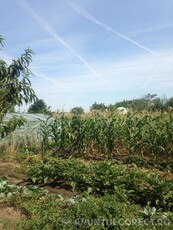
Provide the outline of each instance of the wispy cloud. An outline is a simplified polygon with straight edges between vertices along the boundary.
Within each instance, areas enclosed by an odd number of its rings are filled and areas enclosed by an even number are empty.
[[[63,90],[61,91],[67,90],[65,91],[70,91],[70,88],[68,87],[64,84],[59,81],[56,81],[55,79],[45,76],[41,75],[41,76],[38,74],[36,74],[37,77],[47,81],[53,83],[57,90]]]
[[[97,18],[93,16],[88,12],[84,9],[80,7],[72,2],[68,0],[63,0],[67,3],[77,12],[90,21],[107,30],[108,31],[112,32],[113,34],[117,35],[122,38],[128,41],[141,49],[142,49],[158,58],[159,58],[166,62],[173,63],[172,60],[168,59],[167,59],[163,57],[158,53],[150,49],[136,41],[128,37],[116,30],[104,23],[103,23],[97,19]]]
[[[98,85],[97,79],[90,74],[79,68],[81,66],[75,67],[71,66],[70,70],[71,70],[68,76],[65,71],[61,73],[57,73],[56,77],[67,89],[63,91],[66,92],[70,92],[68,89],[69,87],[71,90],[71,92],[80,92],[86,93],[91,92],[111,91],[132,89],[140,91],[143,90],[148,90],[152,87],[153,89],[160,80],[165,81],[165,84],[161,84],[163,88],[167,84],[169,84],[172,80],[172,71],[173,67],[169,64],[170,65],[164,63],[160,60],[146,54],[141,55],[136,55],[128,59],[124,59],[116,61],[112,58],[106,61],[97,59],[95,61],[96,68],[99,69],[106,78],[111,84],[111,90],[106,87],[102,84]],[[165,53],[160,51],[163,55],[167,55]],[[76,73],[76,67],[78,70]],[[80,80],[82,75],[82,81]],[[169,55],[171,52],[169,50]],[[89,83],[92,82],[92,85]],[[147,84],[146,86],[145,81]]]
[[[51,105],[53,109],[60,108],[64,108],[64,103],[67,110],[76,106],[81,106],[85,108],[91,106],[94,101],[108,103],[114,103],[119,100],[133,98],[137,98],[143,94],[152,93],[162,94],[172,92],[173,87],[172,82],[172,65],[166,65],[161,60],[153,58],[151,55],[143,54],[134,56],[130,58],[125,58],[115,62],[114,58],[105,61],[98,58],[95,63],[97,70],[98,68],[110,83],[112,87],[111,90],[106,87],[102,84],[98,84],[97,79],[87,71],[84,73],[82,69],[77,74],[75,68],[71,68],[70,75],[67,76],[65,72],[61,74],[57,71],[57,75],[53,77],[61,83],[59,86],[52,82],[54,84],[48,84],[44,81],[34,81],[34,86],[38,92],[38,95]],[[170,56],[173,50],[168,50],[167,52],[159,50],[160,53],[164,56]],[[140,88],[147,81],[147,86]],[[38,73],[42,73],[41,69]],[[82,81],[80,80],[82,75]]]
[[[129,42],[138,47],[141,49],[145,50],[147,53],[151,54],[156,57],[163,61],[164,62],[164,66],[166,66],[169,64],[173,64],[172,59],[173,58],[166,58],[159,54],[159,53],[152,50],[143,45],[136,41],[128,37],[116,30],[104,23],[103,23],[97,19],[97,18],[93,16],[88,12],[86,10],[75,4],[71,1],[67,0],[63,0],[67,3],[77,12],[88,20],[107,30],[108,31],[112,32],[113,34],[117,35],[125,40],[129,41]],[[158,68],[153,71],[147,79],[148,80],[143,81],[143,82],[140,88],[142,90],[144,90],[152,80],[155,76],[155,73],[158,73]]]
[[[161,24],[157,24],[150,26],[147,25],[147,27],[140,29],[135,30],[137,31],[130,31],[131,34],[136,35],[140,34],[144,34],[152,32],[156,32],[160,31],[164,29],[168,29],[173,27],[173,23],[165,23]]]
[[[56,40],[59,42],[71,52],[78,60],[82,62],[87,69],[96,77],[106,85],[109,87],[110,87],[110,84],[98,73],[96,71],[82,56],[77,53],[75,49],[74,49],[61,37],[58,34],[52,26],[43,18],[36,12],[35,12],[29,4],[24,0],[15,0],[18,5],[19,5],[27,11],[38,23],[44,30]]]
[[[57,89],[62,90],[70,91],[69,87],[65,86],[65,84],[64,84],[59,81],[57,81],[53,78],[45,76],[42,75],[44,74],[39,74],[35,68],[33,68],[34,76],[35,76],[48,82],[53,83],[56,87]],[[0,58],[1,58],[8,64],[6,65],[10,65],[12,62],[12,61],[14,58],[2,51],[0,51]]]
[[[146,79],[148,80],[144,81],[144,84],[142,84],[141,90],[143,90],[152,82],[153,78],[157,78],[158,81],[163,83],[158,85],[161,85],[163,87],[167,85],[168,88],[168,85],[171,89],[172,87],[172,77],[169,76],[173,75],[172,74],[173,68],[172,63],[170,66],[170,63],[166,62],[161,62],[163,63],[158,63],[154,65],[158,67],[152,72],[151,71],[151,75]],[[170,55],[169,53],[169,58],[172,59],[173,55]],[[162,77],[158,78],[158,75],[162,75]],[[168,75],[169,77],[166,77]]]

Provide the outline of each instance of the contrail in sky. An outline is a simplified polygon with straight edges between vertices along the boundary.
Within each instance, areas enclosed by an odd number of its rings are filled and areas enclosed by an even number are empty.
[[[15,0],[18,5],[19,5],[27,11],[38,23],[44,30],[56,40],[66,47],[74,56],[84,64],[87,69],[89,69],[92,74],[100,80],[106,85],[110,88],[110,84],[99,74],[95,71],[93,67],[85,60],[63,39],[59,36],[55,30],[48,22],[32,9],[30,5],[24,0]]]
[[[109,26],[101,22],[96,18],[89,13],[87,11],[75,4],[70,1],[66,0],[63,0],[67,3],[77,12],[87,19],[105,29],[108,31],[109,31],[130,42],[136,46],[140,48],[157,57],[162,59],[162,60],[166,61],[170,63],[171,61],[168,59],[163,58],[160,54],[152,50],[141,44],[130,38],[126,36]]]
[[[173,64],[172,60],[163,57],[158,53],[150,49],[136,41],[128,37],[121,33],[104,23],[103,23],[89,13],[84,9],[70,1],[66,0],[63,0],[68,4],[77,12],[88,20],[107,30],[108,31],[112,32],[113,34],[117,35],[125,40],[126,40],[133,44],[141,49],[142,49],[156,57],[160,59],[166,63]],[[141,88],[143,90],[146,86],[151,81],[153,77],[151,76],[143,85]]]
[[[60,83],[57,81],[49,77],[43,76],[41,76],[37,74],[33,74],[33,76],[36,76],[40,78],[53,83],[59,86],[62,86],[60,87],[67,90],[67,86],[66,88],[62,83]],[[5,60],[8,65],[9,65],[13,62],[12,61],[14,58],[5,53],[1,51],[0,52],[0,59],[1,57],[2,56],[4,60]]]
[[[41,76],[37,74],[35,76],[37,77],[45,80],[52,83],[58,87],[63,90],[68,90],[69,92],[69,88],[68,88],[65,86],[63,86],[65,85],[57,81],[52,78],[45,76]]]

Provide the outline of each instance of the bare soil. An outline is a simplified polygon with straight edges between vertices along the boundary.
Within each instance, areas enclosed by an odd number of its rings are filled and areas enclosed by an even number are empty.
[[[4,221],[11,222],[16,222],[20,220],[22,219],[20,218],[25,218],[23,217],[25,216],[18,211],[13,208],[15,207],[5,207],[1,206],[3,207],[0,206],[0,229],[4,229],[2,228],[3,226],[2,222]]]

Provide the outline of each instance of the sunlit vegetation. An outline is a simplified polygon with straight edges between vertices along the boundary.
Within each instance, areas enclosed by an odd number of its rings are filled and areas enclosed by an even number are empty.
[[[67,115],[63,114],[48,117],[48,119],[40,124],[38,132],[37,146],[32,141],[28,142],[26,146],[20,144],[20,148],[14,146],[16,152],[14,161],[21,165],[21,169],[18,169],[18,174],[22,174],[24,178],[22,181],[24,187],[11,186],[2,181],[1,198],[5,207],[12,206],[21,214],[20,220],[16,222],[3,222],[6,228],[25,229],[122,229],[146,229],[146,224],[152,228],[153,222],[156,229],[171,229],[173,218],[173,188],[172,171],[173,167],[172,154],[172,133],[173,129],[172,116],[171,112],[167,113],[129,114],[125,116],[115,113],[103,112],[99,113],[83,114],[81,115],[72,113]],[[139,223],[133,224],[128,220],[140,221],[140,227]],[[69,195],[65,194],[70,191]],[[58,192],[54,192],[56,188]]]
[[[44,120],[40,121],[40,125],[30,135],[26,134],[27,141],[21,137],[15,142],[13,141],[14,131],[17,127],[25,125],[26,119],[14,117],[9,121],[2,120],[6,113],[13,110],[15,105],[20,105],[24,102],[36,102],[30,108],[30,112],[36,112],[40,104],[31,86],[29,78],[30,71],[29,67],[32,51],[28,49],[17,61],[13,61],[9,67],[2,59],[0,65],[0,106],[0,212],[0,229],[36,229],[40,230],[59,229],[120,229],[124,230],[129,229],[135,230],[142,229],[173,229],[173,112],[167,108],[172,106],[172,99],[162,102],[154,95],[148,95],[141,99],[143,104],[138,100],[121,103],[107,107],[103,104],[94,103],[91,108],[91,112],[86,114],[81,107],[74,107],[70,113],[53,113]],[[123,106],[128,108],[128,114],[124,116],[116,111],[117,106]],[[41,112],[49,111],[48,107],[41,101]],[[9,141],[4,142],[4,138],[11,134]],[[0,42],[4,42],[1,36]],[[159,107],[164,104],[163,108]]]
[[[172,143],[173,141],[173,113],[167,113],[145,114],[143,115],[130,113],[126,116],[122,116],[116,113],[96,113],[93,115],[82,115],[84,116],[76,115],[66,116],[62,114],[56,117],[50,117],[42,123],[39,130],[39,134],[41,135],[44,147],[45,150],[52,149],[55,154],[64,153],[74,154],[102,156],[105,158],[110,158],[119,154],[127,153],[140,156],[144,155],[148,156],[152,156],[156,158],[164,154],[165,157],[170,157],[173,153]]]

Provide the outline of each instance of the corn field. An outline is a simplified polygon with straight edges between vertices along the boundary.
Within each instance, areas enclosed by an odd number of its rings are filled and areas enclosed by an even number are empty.
[[[38,133],[41,137],[44,148],[44,150],[52,149],[56,152],[66,153],[65,152],[81,154],[90,154],[108,157],[111,157],[117,154],[121,154],[125,152],[129,154],[133,154],[153,156],[158,156],[163,153],[165,157],[171,156],[173,153],[173,117],[171,113],[163,114],[141,115],[129,114],[125,117],[115,113],[97,114],[90,116],[85,115],[85,116],[80,115],[66,116],[62,113],[60,116],[54,117],[50,117],[41,123]]]

